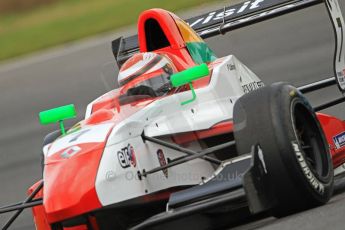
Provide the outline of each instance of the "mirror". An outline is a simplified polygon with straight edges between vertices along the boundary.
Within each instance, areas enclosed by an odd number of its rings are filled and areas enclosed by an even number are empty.
[[[171,75],[170,80],[172,84],[174,87],[178,87],[183,85],[188,84],[195,80],[208,76],[210,73],[209,69],[207,65],[208,64],[203,63],[203,64],[196,66],[190,68],[175,74]]]
[[[58,122],[59,122],[60,126],[61,132],[64,136],[65,132],[66,134],[65,129],[63,123],[64,120],[69,119],[75,118],[77,114],[76,111],[75,106],[72,104],[68,105],[67,105],[40,112],[39,115],[40,124],[45,125]]]
[[[190,68],[175,74],[171,75],[170,80],[173,87],[178,87],[187,84],[189,84],[190,88],[192,92],[192,98],[189,100],[182,102],[181,105],[185,105],[192,102],[196,99],[196,94],[192,84],[192,81],[205,77],[210,75],[210,71],[207,65],[208,64],[203,63],[203,64]]]

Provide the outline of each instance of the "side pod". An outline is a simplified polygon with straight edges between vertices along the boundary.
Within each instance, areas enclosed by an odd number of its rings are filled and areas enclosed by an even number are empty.
[[[166,212],[158,214],[131,228],[131,230],[148,229],[165,224],[178,219],[205,212],[209,212],[223,207],[229,210],[234,210],[249,206],[252,213],[258,213],[270,209],[275,204],[270,195],[270,192],[265,185],[269,183],[263,168],[263,163],[260,159],[259,154],[260,148],[253,145],[251,153],[243,155],[237,158],[226,161],[222,163],[211,178],[201,184],[182,191],[171,194],[167,207]]]

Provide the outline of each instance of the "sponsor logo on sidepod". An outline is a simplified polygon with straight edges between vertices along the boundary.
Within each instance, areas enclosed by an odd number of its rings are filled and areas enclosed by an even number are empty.
[[[292,144],[295,154],[300,165],[304,174],[308,180],[310,184],[318,193],[323,194],[324,192],[324,186],[315,176],[312,172],[307,163],[300,149],[300,148],[296,141],[295,143],[293,140]]]
[[[120,164],[122,168],[127,168],[131,166],[136,167],[136,159],[134,149],[129,143],[127,146],[127,147],[122,148],[121,150],[117,152],[118,159],[119,163]]]
[[[261,81],[257,82],[251,82],[245,85],[242,85],[242,86],[244,93],[248,93],[258,89],[264,87],[264,83]]]
[[[167,165],[167,162],[164,155],[163,151],[160,148],[157,152],[157,156],[160,164],[160,166],[164,166]],[[168,169],[163,169],[162,171],[166,178],[168,178]]]

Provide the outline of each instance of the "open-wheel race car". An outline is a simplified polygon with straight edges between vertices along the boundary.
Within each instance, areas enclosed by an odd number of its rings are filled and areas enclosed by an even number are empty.
[[[335,117],[318,112],[345,101],[344,96],[321,105],[312,106],[303,94],[337,84],[340,91],[345,93],[345,61],[344,20],[337,0],[252,0],[184,21],[172,13],[161,9],[146,10],[140,15],[138,23],[138,35],[114,40],[111,47],[120,70],[118,76],[118,87],[88,104],[85,119],[67,129],[62,121],[76,116],[74,105],[69,105],[41,112],[40,119],[42,124],[59,123],[60,129],[45,137],[42,158],[43,179],[30,188],[28,197],[24,202],[0,208],[0,213],[16,211],[14,215],[2,229],[8,229],[17,216],[26,208],[31,208],[37,230],[128,229],[200,229],[221,228],[224,221],[238,216],[239,211],[252,214],[266,212],[279,217],[325,204],[332,197],[334,175],[342,173],[345,160],[345,122]],[[296,88],[286,83],[277,83],[267,86],[249,69],[232,55],[218,58],[203,40],[235,29],[311,6],[323,3],[329,14],[335,33],[334,77]]]

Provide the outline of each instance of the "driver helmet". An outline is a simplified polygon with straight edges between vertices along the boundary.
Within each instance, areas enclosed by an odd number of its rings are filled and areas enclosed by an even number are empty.
[[[167,56],[150,52],[142,53],[135,54],[129,59],[124,63],[119,72],[118,78],[118,82],[119,86],[123,86],[127,92],[134,92],[134,88],[144,88],[149,89],[153,95],[150,96],[162,96],[171,90],[170,75],[177,72],[177,70],[173,63]]]

